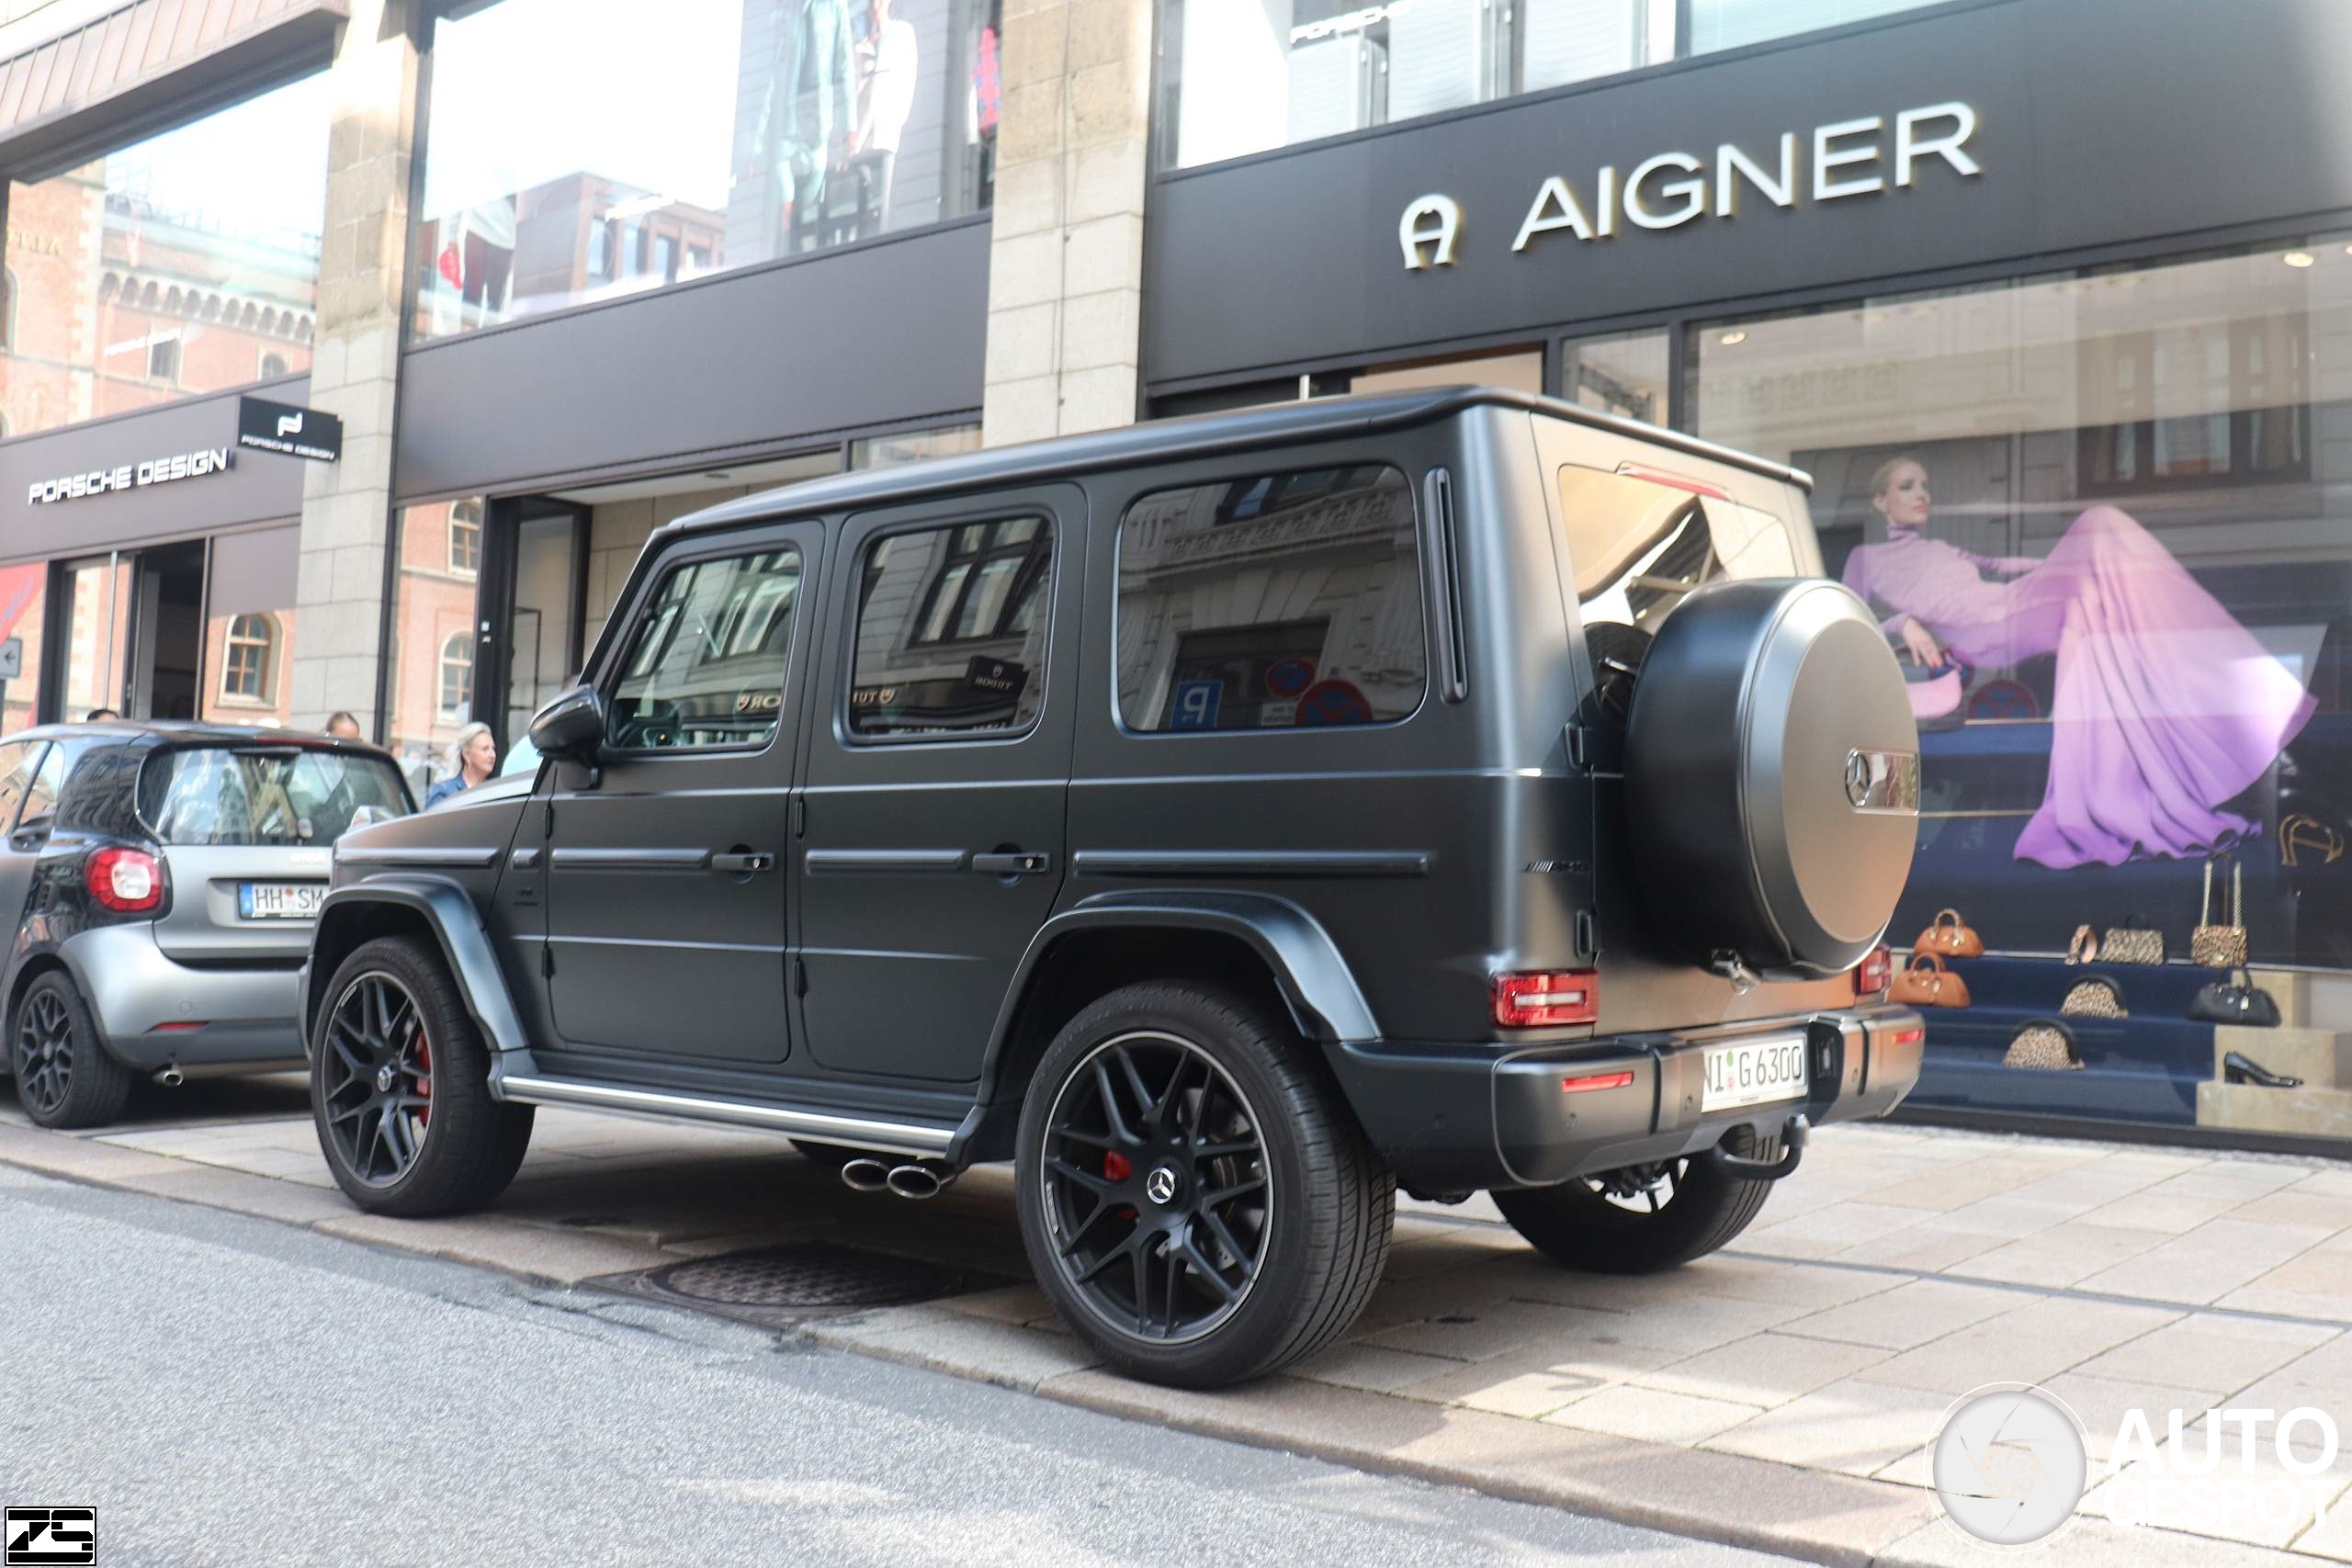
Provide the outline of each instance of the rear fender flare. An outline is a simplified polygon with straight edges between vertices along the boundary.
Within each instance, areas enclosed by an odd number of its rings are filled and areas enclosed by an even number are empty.
[[[1219,891],[1153,890],[1097,894],[1046,922],[1027,947],[996,1020],[982,1073],[980,1101],[987,1103],[996,1094],[999,1072],[1038,968],[1056,945],[1076,932],[1111,929],[1206,931],[1234,936],[1256,952],[1268,966],[1301,1034],[1322,1044],[1378,1041],[1381,1033],[1369,1004],[1332,937],[1305,908],[1288,899],[1263,894]]]
[[[468,1009],[493,1054],[525,1050],[528,1043],[486,930],[468,892],[453,881],[424,875],[390,875],[338,888],[323,900],[313,940],[313,956],[336,928],[371,907],[394,906],[417,915],[435,937]],[[315,961],[306,968],[302,1003],[303,1037],[307,1050],[332,973],[321,973]]]

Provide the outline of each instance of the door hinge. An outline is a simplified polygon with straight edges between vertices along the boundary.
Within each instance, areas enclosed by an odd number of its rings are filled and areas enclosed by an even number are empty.
[[[796,997],[805,998],[808,988],[805,962],[797,955],[793,960],[794,989]]]
[[[542,943],[542,953],[541,971],[543,978],[552,978],[556,972],[555,959],[551,944]]]

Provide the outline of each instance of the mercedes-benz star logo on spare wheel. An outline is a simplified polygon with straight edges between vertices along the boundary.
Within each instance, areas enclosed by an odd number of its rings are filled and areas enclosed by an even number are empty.
[[[2041,1541],[2067,1522],[2086,1489],[2088,1464],[2085,1429],[2071,1409],[2054,1396],[2031,1385],[2004,1384],[1983,1387],[1962,1397],[1948,1411],[1933,1449],[1931,1482],[1953,1525],[1976,1540],[1995,1546],[2023,1546]]]

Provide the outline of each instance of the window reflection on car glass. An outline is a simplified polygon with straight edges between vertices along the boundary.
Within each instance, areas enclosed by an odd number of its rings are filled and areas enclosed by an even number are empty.
[[[1129,729],[1156,732],[1315,728],[1391,722],[1415,712],[1425,692],[1427,658],[1415,516],[1409,487],[1400,471],[1382,464],[1357,465],[1256,476],[1154,492],[1134,502],[1121,522],[1116,638],[1120,716]]]
[[[1034,723],[1041,698],[1046,619],[1040,610],[1051,594],[1053,533],[1046,520],[1033,515],[888,534],[869,547],[863,569],[848,721],[852,735],[864,739],[987,735],[1023,731]]]
[[[31,781],[31,770],[36,746],[23,742],[0,743],[0,827],[14,819],[17,804],[23,799]]]
[[[207,748],[160,751],[148,761],[140,778],[140,813],[163,844],[231,846],[326,844],[342,836],[362,807],[390,817],[406,813],[408,800],[390,758],[320,752]]]
[[[623,750],[670,750],[763,746],[775,735],[782,713],[784,682],[801,577],[800,551],[786,547],[673,567],[661,581],[621,662],[622,674],[609,705],[609,733],[613,746]]]
[[[29,823],[49,818],[53,815],[64,781],[67,755],[64,746],[52,744],[47,749],[27,791],[20,823]],[[0,821],[6,821],[5,809],[0,809]]]
[[[1563,524],[1584,622],[1618,624],[1650,633],[1690,591],[1718,577],[1754,578],[1792,575],[1797,566],[1786,526],[1778,517],[1736,502],[1629,475],[1566,465],[1558,475]]]

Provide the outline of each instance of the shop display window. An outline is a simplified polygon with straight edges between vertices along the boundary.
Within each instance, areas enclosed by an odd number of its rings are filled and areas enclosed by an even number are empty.
[[[473,570],[460,570],[451,559],[452,525],[460,518],[482,519],[485,504],[478,498],[409,506],[401,511],[393,546],[395,565],[386,686],[390,717],[388,744],[421,800],[430,786],[456,771],[452,748],[462,727],[479,716],[474,672],[477,640],[477,579]]]
[[[1922,813],[1917,864],[1894,933],[1903,942],[1951,908],[1978,933],[1989,956],[1967,961],[1973,1005],[1930,1018],[1930,1063],[1984,1069],[1981,1080],[1930,1079],[1923,1101],[2231,1126],[2226,1100],[2200,1091],[2215,1077],[2213,1031],[2187,1013],[2217,949],[2199,928],[2238,927],[2256,969],[2352,968],[2352,711],[2346,676],[2352,622],[2352,507],[2344,480],[2352,421],[2352,234],[2171,264],[2047,275],[1785,315],[1694,323],[1686,331],[1686,389],[1697,434],[1810,470],[1826,569],[1867,598],[1912,686],[1922,733]],[[2079,1021],[2086,1071],[2041,1077],[1999,1067],[2006,1033],[2028,1010],[2058,1015],[2085,950],[2105,945],[2128,1017]]]
[[[1648,65],[1917,7],[1928,0],[1160,0],[1159,154],[1164,167],[1189,167],[1623,73]]]
[[[13,435],[40,432],[308,368],[315,326],[331,107],[323,74],[288,85],[36,184],[12,183],[7,192],[6,299],[0,306],[0,419]]]
[[[1359,466],[1258,476],[1155,492],[1135,501],[1121,522],[1116,635],[1119,713],[1128,729],[1148,733],[1284,729],[1390,723],[1412,715],[1427,689],[1427,651],[1415,518],[1410,490],[1402,473],[1382,465]]]
[[[987,209],[993,194],[1001,0],[615,0],[587,23],[576,0],[500,0],[435,24],[424,190],[417,221],[415,336],[436,339],[548,310],[621,297],[757,263],[819,251]]]

